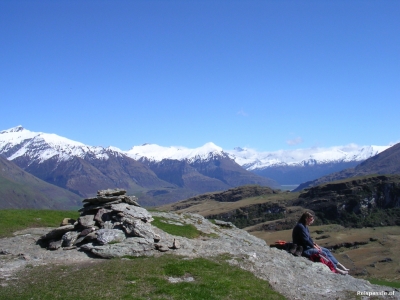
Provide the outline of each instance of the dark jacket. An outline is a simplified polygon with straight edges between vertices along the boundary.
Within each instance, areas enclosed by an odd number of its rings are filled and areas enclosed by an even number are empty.
[[[303,251],[314,247],[314,243],[311,237],[307,226],[306,226],[301,223],[297,223],[292,232],[292,239],[293,243],[303,247]]]

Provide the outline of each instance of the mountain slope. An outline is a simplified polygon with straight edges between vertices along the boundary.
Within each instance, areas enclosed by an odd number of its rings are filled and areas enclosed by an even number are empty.
[[[294,190],[297,191],[314,186],[316,186],[324,183],[358,176],[362,176],[372,174],[400,174],[400,143],[395,145],[372,157],[362,162],[355,167],[343,170],[339,172],[333,173],[322,177],[312,181],[306,182],[300,185],[300,186]]]
[[[41,180],[26,172],[20,168],[15,164],[0,155],[0,209],[23,208],[47,209],[64,210],[72,210],[81,207],[81,197],[73,193]]]
[[[168,160],[161,160],[142,158],[138,161],[139,155],[134,154],[140,150],[134,148],[130,151],[125,152],[113,147],[93,147],[52,134],[31,132],[20,126],[0,132],[0,153],[17,164],[21,168],[47,182],[69,190],[83,197],[93,197],[99,189],[110,188],[122,188],[137,196],[142,205],[158,205],[185,199],[200,193],[223,190],[239,185],[250,184],[272,185],[277,186],[276,182],[254,174],[243,169],[218,147],[211,143],[199,148],[186,151],[172,150],[179,155]],[[142,145],[141,149],[152,147],[155,157],[159,150],[158,146],[150,145]],[[176,158],[185,158],[180,160]]]
[[[306,149],[283,150],[272,152],[259,152],[252,149],[238,147],[232,150],[224,150],[212,143],[207,143],[201,147],[194,149],[190,149],[183,147],[164,147],[153,144],[146,144],[139,146],[135,146],[125,153],[135,159],[145,159],[151,162],[159,162],[166,159],[186,161],[190,164],[197,160],[206,160],[213,156],[228,156],[244,169],[258,175],[275,181],[281,185],[297,185],[302,182],[313,180],[325,175],[355,166],[361,162],[389,148],[389,146],[359,146],[354,144],[325,148],[317,147]]]

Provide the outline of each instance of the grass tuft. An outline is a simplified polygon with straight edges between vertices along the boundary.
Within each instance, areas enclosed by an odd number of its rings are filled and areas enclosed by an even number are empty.
[[[203,234],[202,232],[198,230],[195,226],[191,224],[187,224],[179,225],[169,223],[168,219],[161,217],[154,217],[153,216],[154,220],[151,224],[162,230],[172,235],[185,237],[188,238],[193,239],[198,237]]]

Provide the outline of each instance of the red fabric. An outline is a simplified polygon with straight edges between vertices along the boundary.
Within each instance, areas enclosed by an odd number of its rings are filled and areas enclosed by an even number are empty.
[[[334,265],[324,254],[320,253],[313,253],[309,258],[311,261],[316,262],[320,262],[328,266],[332,272],[337,273],[336,269]]]

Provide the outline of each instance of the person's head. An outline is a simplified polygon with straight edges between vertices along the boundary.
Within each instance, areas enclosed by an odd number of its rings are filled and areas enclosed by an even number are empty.
[[[299,221],[299,223],[301,223],[306,226],[307,225],[311,225],[313,223],[314,219],[314,217],[312,213],[308,212],[304,212],[300,218]]]

